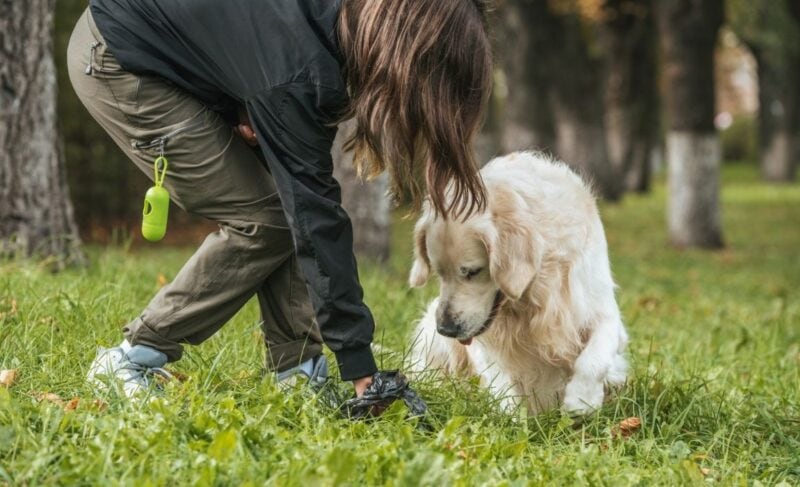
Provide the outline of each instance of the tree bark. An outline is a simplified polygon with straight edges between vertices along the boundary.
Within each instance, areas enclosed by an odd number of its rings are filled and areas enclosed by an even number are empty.
[[[791,63],[794,78],[792,102],[793,106],[791,124],[791,150],[790,155],[792,162],[792,171],[791,176],[793,180],[796,173],[796,169],[800,164],[800,42],[796,42],[792,44],[792,59]],[[800,2],[796,0],[787,2],[789,12],[795,27],[796,39],[800,39]]]
[[[759,80],[759,148],[761,163],[761,172],[764,180],[772,182],[789,182],[794,180],[797,151],[796,145],[800,142],[797,138],[797,130],[792,127],[795,116],[794,112],[797,108],[792,98],[800,88],[792,84],[800,83],[800,75],[786,73],[783,77],[777,76],[767,61],[759,60],[758,68]],[[786,71],[796,71],[794,68]],[[782,90],[781,85],[785,83]]]
[[[474,144],[474,151],[477,159],[477,163],[482,167],[499,154],[502,150],[502,122],[501,117],[502,109],[505,98],[505,84],[502,71],[496,69],[495,74],[495,81],[486,114],[484,124]]]
[[[0,256],[22,256],[55,257],[54,263],[59,267],[72,263],[81,263],[83,259],[68,192],[57,128],[56,105],[56,75],[52,52],[52,16],[55,0],[0,1]]]
[[[549,87],[550,78],[547,72],[548,67],[540,58],[541,47],[533,29],[540,21],[537,16],[541,7],[533,4],[539,1],[512,0],[505,2],[501,12],[502,26],[498,31],[501,61],[505,75],[505,110],[502,131],[501,145],[504,151],[535,150],[546,152],[555,152],[556,138],[554,121],[549,101],[551,94]]]
[[[796,46],[780,46],[777,50],[769,47],[751,46],[758,64],[759,88],[759,144],[762,178],[772,182],[789,182],[794,180],[798,156],[800,156],[800,49]]]
[[[599,39],[604,52],[605,64],[605,93],[606,113],[605,117],[610,159],[617,173],[621,175],[626,191],[648,192],[650,184],[650,158],[659,136],[659,114],[657,84],[657,65],[656,61],[657,45],[652,0],[605,0],[600,21],[598,25]]]
[[[333,149],[334,175],[342,188],[343,206],[351,218],[354,232],[354,250],[357,255],[365,257],[377,262],[386,262],[390,255],[391,231],[391,219],[390,202],[387,195],[388,187],[388,175],[384,174],[372,181],[364,182],[358,177],[353,164],[353,155],[349,152],[345,152],[343,146],[354,128],[353,122],[349,121],[340,125]]]
[[[556,12],[547,0],[512,0],[507,2],[505,16],[509,39],[506,43],[509,57],[505,64],[509,75],[505,143],[505,149],[535,148],[551,152],[574,168],[593,184],[599,195],[609,200],[620,199],[622,186],[609,158],[604,118],[602,63],[592,55],[584,24],[577,14]]]
[[[668,217],[670,238],[673,244],[680,247],[720,248],[723,244],[719,200],[719,171],[721,155],[720,141],[714,125],[715,108],[714,51],[718,32],[723,20],[723,0],[657,0],[657,18],[665,77],[666,105],[669,124],[667,147],[669,170],[669,190]]]
[[[759,156],[763,179],[774,182],[788,182],[794,179],[800,151],[800,3],[795,0],[768,0],[750,1],[740,0],[731,4],[729,22],[739,38],[747,45],[757,61],[759,96]]]

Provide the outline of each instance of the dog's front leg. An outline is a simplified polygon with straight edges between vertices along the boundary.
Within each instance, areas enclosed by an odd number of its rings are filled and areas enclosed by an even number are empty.
[[[592,330],[591,335],[585,347],[574,363],[574,373],[565,390],[563,409],[571,415],[586,415],[600,408],[604,399],[606,381],[617,385],[624,381],[627,365],[623,353],[627,340],[627,335],[618,312],[613,312],[609,318],[598,320]]]
[[[479,376],[482,386],[486,387],[498,401],[502,410],[508,413],[514,412],[521,405],[521,394],[515,385],[514,381],[492,357],[490,353],[478,342],[467,348],[467,352],[469,359]]]

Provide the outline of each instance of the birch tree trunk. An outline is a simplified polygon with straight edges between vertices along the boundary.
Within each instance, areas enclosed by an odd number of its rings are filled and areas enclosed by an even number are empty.
[[[353,122],[349,121],[340,125],[338,134],[333,147],[334,175],[342,188],[343,206],[351,218],[354,234],[354,250],[356,254],[378,262],[386,262],[390,255],[391,231],[391,215],[389,199],[387,195],[388,187],[388,175],[384,174],[372,181],[366,182],[360,180],[354,167],[352,153],[345,152],[343,146],[354,127]]]
[[[58,267],[83,261],[67,187],[62,154],[58,136],[56,110],[56,75],[52,51],[52,19],[54,0],[0,1],[0,117],[0,257],[55,257],[54,261]]]
[[[667,143],[669,200],[668,205],[668,223],[670,239],[678,247],[718,248],[723,245],[719,199],[719,172],[721,161],[720,141],[714,125],[715,108],[714,53],[718,31],[723,21],[723,0],[657,0],[657,16],[665,78],[666,105],[669,121]]]

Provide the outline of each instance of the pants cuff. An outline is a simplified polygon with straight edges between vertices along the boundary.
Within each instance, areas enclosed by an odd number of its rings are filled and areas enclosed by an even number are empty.
[[[179,343],[166,339],[161,336],[140,318],[137,318],[122,329],[125,337],[131,345],[144,345],[159,351],[163,353],[167,356],[168,362],[174,362],[181,359],[183,352],[183,346]]]

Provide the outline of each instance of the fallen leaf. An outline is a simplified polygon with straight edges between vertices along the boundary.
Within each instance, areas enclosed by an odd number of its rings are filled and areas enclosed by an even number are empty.
[[[4,370],[0,371],[0,385],[7,388],[11,386],[14,382],[17,376],[17,369],[11,369],[9,370]]]
[[[170,374],[174,377],[173,378],[179,382],[185,382],[189,380],[189,376],[183,373],[179,372],[169,369],[164,369]]]
[[[17,313],[18,309],[18,305],[16,299],[12,299],[11,302],[11,314],[14,315]]]
[[[77,396],[69,401],[65,404],[64,409],[68,411],[76,410],[78,407],[80,400]]]
[[[637,303],[639,307],[651,312],[657,308],[660,303],[660,299],[656,297],[652,296],[644,296],[639,299]]]
[[[48,402],[56,404],[60,406],[64,406],[65,404],[64,400],[58,395],[54,393],[48,393],[41,393],[36,396],[36,399],[41,402]]]
[[[712,474],[712,471],[709,469],[701,466],[700,471],[704,477],[707,477]]]
[[[621,421],[616,427],[612,429],[612,436],[616,438],[628,438],[641,428],[641,419],[637,417],[630,417]]]
[[[163,287],[169,283],[169,281],[166,276],[162,273],[159,273],[157,277],[157,285],[158,289]]]

